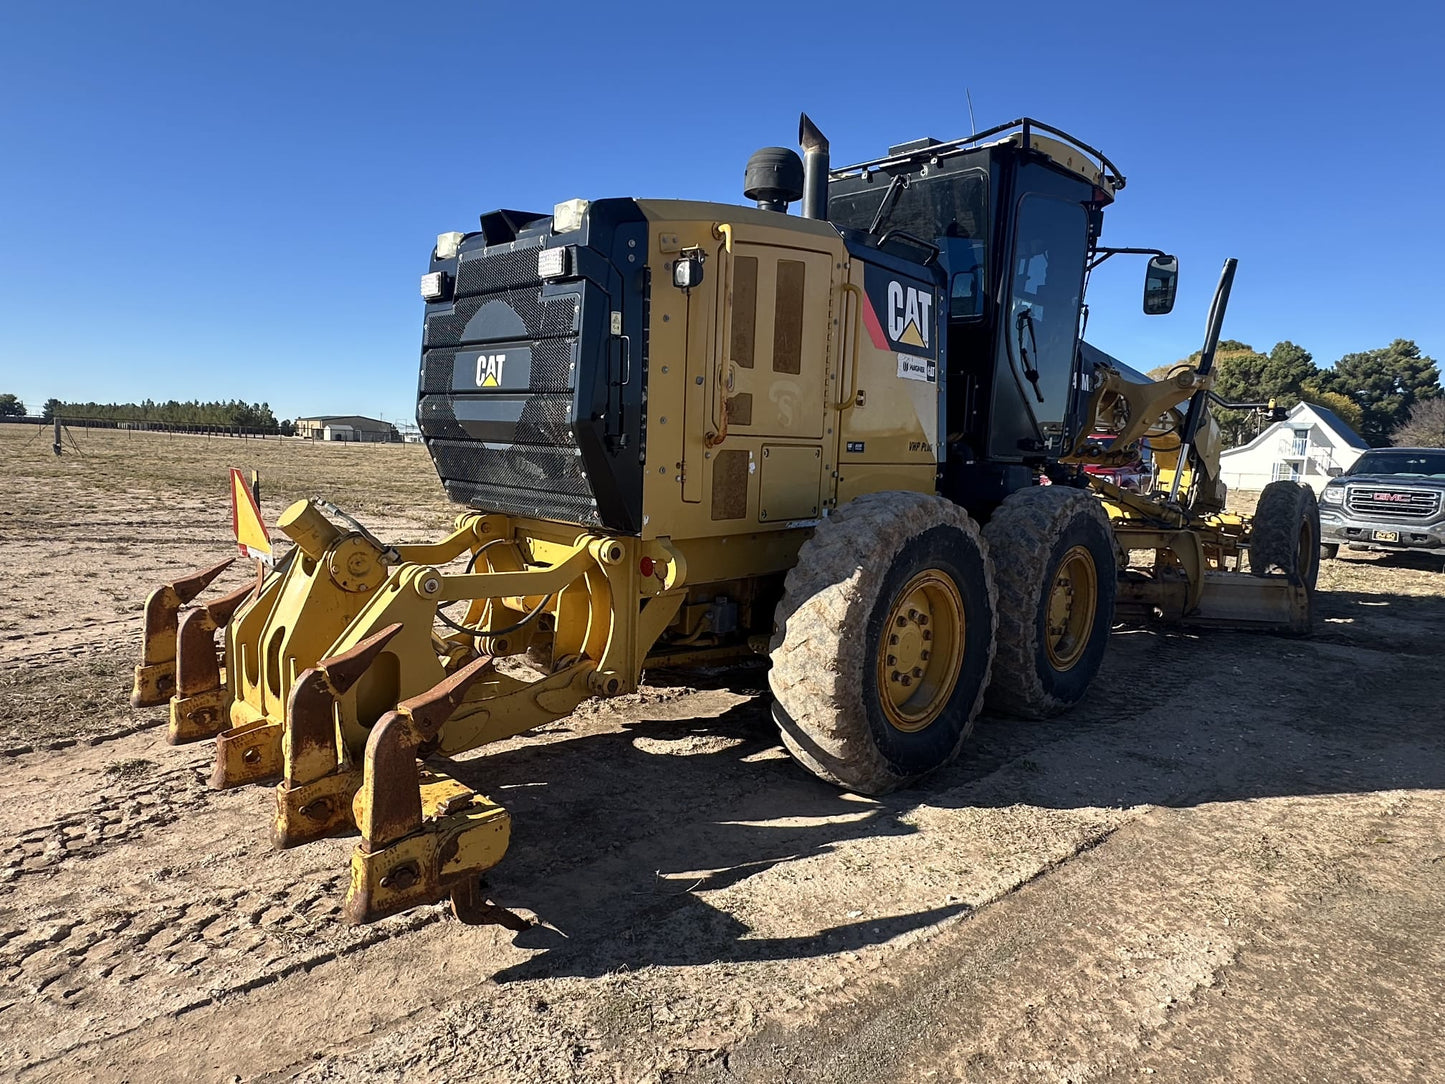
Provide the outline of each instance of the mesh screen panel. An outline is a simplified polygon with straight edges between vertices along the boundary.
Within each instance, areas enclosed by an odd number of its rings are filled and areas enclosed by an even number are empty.
[[[487,254],[459,262],[454,312],[432,316],[426,321],[419,389],[418,422],[448,493],[454,500],[483,509],[592,526],[600,525],[596,503],[573,435],[573,386],[580,294],[543,298],[536,272],[537,248]],[[473,346],[463,341],[464,330],[483,305],[499,302],[510,308],[525,328],[523,339],[531,349],[530,397],[511,431],[511,441],[485,443],[470,436],[457,417],[459,406],[465,418],[467,401],[484,401],[490,393],[470,388],[459,394],[452,389],[457,354]],[[493,423],[483,432],[507,433],[507,423]]]

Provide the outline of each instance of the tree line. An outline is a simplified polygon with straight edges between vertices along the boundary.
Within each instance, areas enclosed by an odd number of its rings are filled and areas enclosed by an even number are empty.
[[[1433,441],[1429,418],[1445,411],[1439,368],[1434,359],[1423,355],[1414,340],[1396,339],[1386,347],[1346,354],[1329,367],[1317,366],[1310,351],[1288,340],[1277,343],[1267,354],[1237,340],[1221,340],[1216,351],[1214,392],[1231,403],[1270,403],[1287,409],[1302,401],[1331,410],[1373,447],[1395,444],[1428,444],[1445,446],[1445,432]],[[1252,440],[1261,424],[1258,412],[1250,409],[1232,410],[1216,407],[1214,411],[1228,447]],[[1150,372],[1159,378],[1178,366],[1164,366]],[[1196,364],[1200,356],[1197,352],[1179,364]]]
[[[1317,367],[1309,350],[1285,339],[1265,353],[1235,339],[1218,343],[1214,392],[1231,403],[1270,403],[1288,409],[1302,400],[1331,410],[1374,447],[1395,443],[1445,447],[1445,393],[1441,389],[1439,365],[1411,340],[1397,339],[1384,348],[1346,354],[1329,367]],[[69,403],[50,398],[43,407],[44,421],[56,417],[114,422],[238,428],[261,433],[294,434],[291,420],[278,421],[267,403],[176,401],[119,404]],[[1262,421],[1257,409],[1215,409],[1227,447],[1252,440]],[[13,394],[0,394],[0,416],[25,416],[25,405]],[[1176,367],[1162,366],[1150,372],[1157,380]],[[1198,363],[1198,352],[1177,365]]]
[[[267,403],[251,404],[239,400],[204,402],[196,400],[181,402],[174,400],[159,403],[149,398],[140,403],[68,402],[53,398],[45,402],[41,418],[48,423],[56,418],[128,424],[154,423],[166,425],[240,429],[252,432],[292,435],[295,427],[290,419],[278,420]],[[25,416],[26,406],[14,394],[0,394],[0,416]]]

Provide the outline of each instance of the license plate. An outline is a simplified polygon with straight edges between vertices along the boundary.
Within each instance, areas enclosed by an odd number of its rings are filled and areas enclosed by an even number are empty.
[[[1378,530],[1373,532],[1373,540],[1384,542],[1399,542],[1399,532],[1395,531],[1380,531]]]

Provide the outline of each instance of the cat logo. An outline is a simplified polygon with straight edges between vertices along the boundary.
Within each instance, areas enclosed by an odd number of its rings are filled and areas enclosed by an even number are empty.
[[[896,343],[905,344],[928,350],[930,342],[931,311],[933,300],[932,291],[923,291],[912,286],[906,287],[894,280],[889,282],[887,291],[888,303],[889,336]]]
[[[493,354],[491,355],[478,355],[476,362],[476,387],[500,387],[506,354]]]

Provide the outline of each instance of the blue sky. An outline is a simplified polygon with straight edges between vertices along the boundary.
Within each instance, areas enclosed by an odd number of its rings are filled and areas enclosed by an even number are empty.
[[[1130,180],[1106,222],[1106,243],[1163,247],[1181,257],[1181,299],[1172,317],[1139,315],[1143,261],[1112,260],[1092,284],[1090,340],[1143,369],[1197,349],[1209,296],[1226,255],[1241,266],[1224,334],[1264,348],[1289,337],[1326,362],[1406,336],[1435,358],[1445,357],[1445,219],[1440,210],[1443,10],[1438,4],[1270,4],[956,4],[711,5],[268,3],[5,4],[0,15],[0,386],[37,407],[47,398],[105,401],[176,398],[268,400],[279,418],[331,411],[411,418],[421,311],[416,284],[438,231],[474,228],[479,213],[500,206],[543,209],[572,196],[638,195],[739,202],[743,164],[756,146],[791,143],[804,108],[831,138],[836,163],[865,159],[914,136],[967,133],[966,86],[980,127],[1028,113],[1103,148]]]

